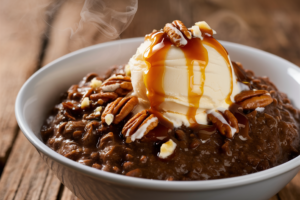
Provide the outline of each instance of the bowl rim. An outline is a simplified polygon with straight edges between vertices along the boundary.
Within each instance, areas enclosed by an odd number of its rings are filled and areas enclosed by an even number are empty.
[[[85,52],[92,51],[96,49],[118,44],[122,44],[138,42],[142,42],[144,39],[142,36],[137,38],[123,39],[90,46],[65,55],[53,61],[37,71],[23,84],[17,96],[15,104],[15,115],[20,128],[25,136],[36,149],[57,162],[72,170],[74,170],[95,179],[102,180],[108,183],[124,187],[132,187],[151,190],[178,191],[198,191],[220,189],[241,186],[265,180],[288,172],[297,168],[300,169],[300,156],[297,157],[287,162],[272,168],[260,172],[231,178],[226,178],[213,180],[185,181],[168,181],[139,178],[129,177],[100,170],[84,165],[64,157],[51,149],[37,137],[25,122],[22,112],[22,99],[24,95],[24,92],[30,83],[37,78],[48,71],[58,63],[62,61],[73,57]],[[300,72],[300,68],[288,61],[270,53],[244,45],[224,41],[220,41],[221,44],[225,46],[253,52],[258,52],[267,57],[278,60],[284,61],[290,67]]]

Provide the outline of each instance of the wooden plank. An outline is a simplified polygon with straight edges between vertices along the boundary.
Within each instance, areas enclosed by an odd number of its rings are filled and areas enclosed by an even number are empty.
[[[60,199],[65,200],[78,200],[80,199],[76,197],[69,189],[65,187],[63,193],[62,198]]]
[[[46,199],[53,200],[57,199],[58,194],[61,183],[53,174],[40,157],[36,150],[27,140],[24,135],[20,132],[11,153],[7,163],[4,169],[3,174],[0,181],[0,199],[10,200],[14,199],[27,200],[31,200]]]
[[[4,163],[17,133],[16,129],[17,125],[14,113],[14,105],[16,96],[21,86],[25,81],[37,68],[39,60],[40,52],[43,41],[43,37],[47,27],[46,24],[47,18],[46,11],[52,0],[28,0],[24,1],[12,0],[0,0],[0,22],[1,26],[0,37],[0,88],[0,92],[3,98],[0,98],[0,105],[2,105],[0,116],[0,164]]]
[[[44,186],[41,194],[40,197],[41,200],[57,200],[60,196],[60,188],[64,187],[63,186],[60,181],[53,173],[51,170],[49,170]]]
[[[0,91],[5,98],[1,98],[0,103],[4,106],[0,116],[0,158],[3,164],[11,147],[17,132],[17,126],[14,114],[14,103],[15,97],[19,89],[24,82],[38,67],[42,50],[44,35],[47,29],[48,13],[50,7],[56,4],[55,0],[34,0],[18,1],[14,0],[8,1],[1,0],[0,25],[1,23],[0,40],[1,43],[0,48],[0,77],[1,83]],[[45,199],[57,199],[57,195],[61,182],[51,173],[34,148],[20,132],[11,153],[8,161],[5,166],[0,182],[0,199],[40,199],[40,197],[47,197]]]
[[[284,189],[281,190],[278,194],[280,198],[280,200],[299,200],[300,196],[300,171],[295,178],[288,184],[287,185]]]

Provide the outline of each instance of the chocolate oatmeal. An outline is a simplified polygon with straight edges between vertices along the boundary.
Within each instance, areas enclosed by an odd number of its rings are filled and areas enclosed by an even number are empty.
[[[125,96],[132,90],[130,77],[126,76],[124,66],[112,67],[107,74],[100,76],[94,73],[86,75],[79,84],[71,86],[63,96],[59,104],[54,107],[41,129],[41,133],[45,142],[50,148],[64,156],[85,165],[101,170],[129,176],[163,180],[199,180],[216,179],[239,176],[265,170],[288,161],[299,155],[300,147],[300,111],[294,108],[285,94],[281,93],[269,79],[264,77],[256,77],[252,71],[243,69],[241,65],[233,62],[235,73],[239,81],[247,84],[252,91],[259,91],[252,93],[246,93],[236,96],[237,101],[230,106],[229,110],[237,120],[239,131],[231,138],[221,134],[217,124],[200,125],[194,128],[187,127],[171,128],[159,122],[153,129],[149,130],[145,136],[132,142],[126,140],[124,133],[124,125],[131,121],[141,127],[141,123],[134,122],[131,110],[128,106],[137,104],[136,100]],[[160,156],[161,146],[171,139],[177,145],[172,155],[165,157]],[[103,87],[117,82],[121,86],[113,92],[103,92]],[[145,120],[151,118],[152,112],[144,112]],[[272,99],[272,103],[267,104],[269,97]],[[117,99],[119,103],[111,106]],[[255,101],[246,103],[255,97]],[[114,116],[113,120],[106,116]],[[108,109],[109,105],[113,109]]]

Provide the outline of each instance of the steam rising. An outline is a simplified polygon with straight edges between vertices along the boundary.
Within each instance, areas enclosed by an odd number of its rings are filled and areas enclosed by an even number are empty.
[[[75,32],[83,28],[83,24],[88,23],[93,23],[97,28],[101,34],[110,39],[114,39],[118,38],[121,33],[126,29],[132,20],[137,10],[138,6],[138,0],[119,0],[115,1],[109,0],[85,0],[83,7],[80,14],[81,18],[78,28]]]

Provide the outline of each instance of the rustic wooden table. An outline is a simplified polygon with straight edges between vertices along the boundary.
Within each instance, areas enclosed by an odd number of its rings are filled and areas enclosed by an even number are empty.
[[[23,199],[33,200],[38,199],[65,199],[77,199],[68,189],[64,187],[43,162],[34,148],[26,139],[18,128],[14,114],[14,104],[17,93],[28,77],[41,67],[59,57],[75,50],[108,40],[92,24],[88,24],[74,35],[72,31],[76,29],[80,18],[80,13],[84,0],[79,0],[0,0],[0,93],[2,97],[0,101],[1,108],[0,117],[0,200]],[[162,28],[166,22],[170,22],[175,19],[181,19],[187,26],[191,26],[195,21],[206,20],[218,33],[216,38],[252,46],[270,52],[286,59],[300,66],[300,20],[299,16],[300,8],[300,2],[296,0],[279,1],[281,0],[249,1],[229,0],[231,1],[213,0],[200,1],[194,0],[178,0],[152,1],[140,0],[138,10],[131,24],[119,37],[124,38],[142,36],[156,28]],[[300,172],[289,184],[276,195],[270,199],[274,200],[293,200],[300,199]]]

